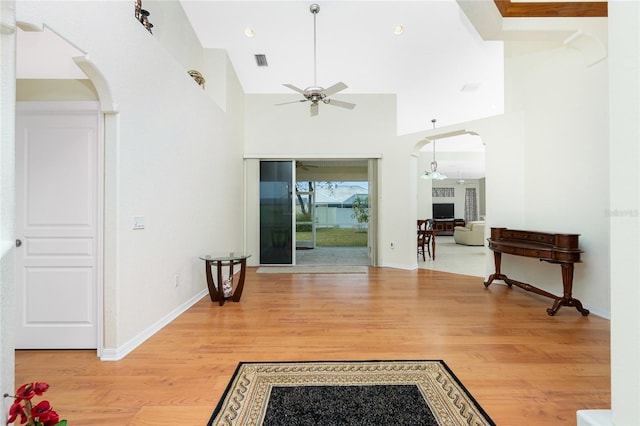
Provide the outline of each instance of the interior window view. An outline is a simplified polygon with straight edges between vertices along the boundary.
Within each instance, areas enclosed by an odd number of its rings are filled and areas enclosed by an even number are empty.
[[[640,1],[411,0],[247,1],[143,0],[112,1],[0,0],[0,393],[0,418],[8,425],[229,425],[352,425],[601,426],[640,425],[640,270],[633,261],[640,258],[640,179],[636,178],[640,156]]]

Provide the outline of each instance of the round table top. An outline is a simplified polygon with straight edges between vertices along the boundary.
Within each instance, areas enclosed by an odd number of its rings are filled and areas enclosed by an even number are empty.
[[[222,262],[237,261],[249,258],[252,255],[248,254],[238,253],[231,252],[225,255],[208,255],[200,256],[200,260],[211,261]]]

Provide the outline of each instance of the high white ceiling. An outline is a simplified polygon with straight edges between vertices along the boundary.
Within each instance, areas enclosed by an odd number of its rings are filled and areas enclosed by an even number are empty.
[[[406,134],[432,128],[431,118],[436,118],[439,127],[503,113],[503,47],[501,42],[487,42],[482,40],[454,0],[391,1],[342,0],[317,2],[321,11],[316,15],[317,33],[317,84],[326,88],[342,80],[349,87],[331,98],[348,100],[348,94],[397,94],[398,134]],[[180,0],[203,47],[226,49],[245,93],[253,94],[282,94],[283,102],[294,99],[297,94],[282,85],[287,82],[303,89],[314,84],[314,49],[313,14],[308,10],[313,1],[254,1]],[[84,78],[82,73],[69,58],[81,53],[51,32],[28,32],[18,31],[17,78]],[[439,157],[439,169],[452,175],[484,176],[484,161],[466,161],[463,167],[458,160]],[[478,138],[461,136],[438,143],[438,151],[483,153],[484,149]],[[258,67],[255,58],[256,53],[266,55],[268,67]],[[399,24],[405,31],[397,36],[393,31]],[[254,37],[245,36],[246,29],[253,29]],[[287,106],[308,108],[307,104]],[[57,61],[61,57],[68,58],[66,63]],[[46,69],[47,76],[36,74]],[[431,144],[424,148],[431,152]]]
[[[431,118],[438,118],[438,127],[503,113],[503,64],[502,43],[482,40],[454,0],[406,1],[317,1],[321,11],[316,15],[317,31],[317,85],[327,88],[340,80],[350,86],[332,98],[348,100],[347,94],[397,94],[398,112],[398,134],[405,134],[431,128]],[[226,49],[245,92],[251,94],[295,94],[281,84],[288,83],[303,89],[314,85],[314,49],[313,14],[308,10],[313,1],[252,1],[180,0],[203,47]],[[269,67],[257,67],[255,54],[265,54]],[[394,28],[400,24],[405,30],[401,35],[394,35]],[[254,37],[245,36],[246,29],[253,29]],[[292,98],[283,95],[283,102]]]

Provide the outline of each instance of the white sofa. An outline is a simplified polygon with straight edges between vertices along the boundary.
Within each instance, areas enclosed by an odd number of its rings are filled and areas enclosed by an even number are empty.
[[[474,246],[482,246],[485,242],[485,221],[472,221],[466,223],[464,227],[460,226],[454,227],[454,232],[453,236],[456,244],[460,244]]]

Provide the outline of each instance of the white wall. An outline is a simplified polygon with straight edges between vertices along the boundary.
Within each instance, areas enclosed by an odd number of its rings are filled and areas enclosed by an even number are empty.
[[[609,194],[608,169],[606,142],[608,137],[608,76],[606,60],[589,65],[580,51],[563,46],[510,41],[506,45],[506,51],[511,52],[505,60],[506,76],[507,111],[523,112],[524,122],[524,187],[523,226],[527,229],[543,231],[580,234],[580,246],[584,251],[581,264],[576,265],[573,294],[595,313],[606,317],[610,316],[609,285],[609,236],[607,211]],[[526,276],[536,286],[556,294],[562,290],[559,286],[560,266],[542,265],[526,259],[504,260],[503,272],[515,279]],[[591,33],[607,44],[606,18],[590,28]],[[501,193],[499,204],[510,203],[511,193]],[[497,179],[510,179],[510,174],[501,174]],[[513,227],[509,220],[500,226]],[[487,186],[494,182],[487,179]]]
[[[149,20],[154,26],[152,29],[153,38],[158,41],[163,48],[186,70],[196,69],[202,73],[207,74],[203,67],[203,52],[199,40],[192,27],[187,24],[188,20],[180,3],[176,1],[156,0],[143,0],[143,9],[150,11]],[[129,5],[129,9],[133,9],[133,6]]]
[[[640,5],[636,2],[609,2],[609,45],[610,49],[609,72],[610,98],[609,133],[610,197],[609,216],[611,235],[611,338],[612,410],[614,425],[640,425],[640,335],[638,331],[640,324],[640,245],[640,174],[638,166],[640,155]]]
[[[15,45],[16,41],[15,28],[14,1],[0,1],[0,192],[0,394],[8,393],[12,394],[15,390],[14,382],[15,346],[15,333],[14,329],[15,317],[14,305],[15,297],[15,233],[14,229],[15,193],[14,171],[15,121]],[[5,420],[12,401],[8,398],[3,398],[0,410],[0,418]]]
[[[356,109],[350,110],[320,104],[319,116],[309,117],[309,103],[298,103],[280,106],[274,104],[296,99],[295,95],[248,95],[246,105],[246,136],[245,149],[247,158],[380,158],[378,211],[379,261],[381,265],[408,268],[415,267],[415,201],[411,213],[404,207],[410,198],[415,199],[415,172],[407,168],[412,150],[398,146],[396,138],[395,95],[336,95],[337,99],[357,103]],[[248,237],[253,236],[253,241],[247,245],[253,253],[258,253],[258,208],[249,208],[246,213],[253,217],[248,218]],[[256,193],[257,179],[255,174],[251,181],[247,181],[249,193]],[[398,232],[398,223],[407,226],[405,232]],[[255,255],[250,260],[256,265],[259,259]],[[394,249],[390,248],[390,242],[394,242]]]
[[[274,104],[299,99],[299,95],[293,95],[247,95],[245,124],[246,128],[245,150],[246,154],[295,155],[301,157],[335,155],[335,158],[349,158],[355,155],[359,158],[368,153],[378,154],[389,149],[387,145],[391,139],[395,137],[395,95],[335,95],[336,99],[356,103],[356,107],[352,110],[321,104],[318,116],[309,117],[309,103],[297,103],[278,106]]]
[[[107,90],[116,112],[106,118],[105,183],[105,349],[108,358],[119,358],[205,291],[204,267],[198,256],[205,253],[227,252],[229,247],[241,247],[242,240],[242,169],[241,119],[224,113],[187,73],[186,62],[202,63],[200,46],[184,45],[179,61],[171,55],[173,48],[167,48],[134,19],[133,2],[45,2],[20,2],[17,12],[18,20],[37,26],[45,24],[88,54],[88,58],[104,78],[106,85],[97,88],[102,98]],[[182,42],[193,43],[188,23],[182,14],[171,15],[172,34],[181,34]],[[152,18],[175,12],[175,2],[153,2]],[[242,114],[242,94],[237,91],[227,95],[227,103],[233,105],[234,114]],[[146,229],[137,232],[130,229],[133,215],[145,215]],[[233,91],[238,86],[225,70],[220,73],[227,78]],[[158,18],[154,32],[161,32],[163,20]],[[173,280],[177,274],[180,285],[176,287]]]

